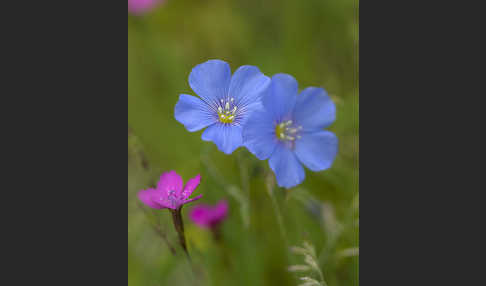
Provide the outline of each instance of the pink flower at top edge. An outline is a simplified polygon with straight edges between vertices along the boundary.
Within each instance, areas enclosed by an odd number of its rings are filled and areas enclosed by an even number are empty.
[[[223,200],[218,203],[218,204],[214,206],[201,204],[192,208],[190,213],[190,217],[193,222],[199,226],[205,228],[212,228],[216,226],[222,222],[226,218],[228,211],[228,205],[227,201]]]
[[[178,175],[175,171],[171,171],[162,174],[156,188],[151,188],[139,191],[138,198],[146,205],[155,209],[160,209],[167,208],[177,210],[185,204],[200,199],[202,195],[197,196],[191,199],[189,197],[199,184],[201,179],[199,175],[187,181],[184,187],[183,185],[183,181],[180,175]]]
[[[140,15],[148,12],[152,10],[157,6],[162,3],[166,0],[128,0],[128,12],[129,12],[135,15]]]

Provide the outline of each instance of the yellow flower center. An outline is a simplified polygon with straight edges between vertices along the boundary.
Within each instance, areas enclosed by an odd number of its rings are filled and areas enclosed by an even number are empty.
[[[219,121],[225,124],[227,124],[231,123],[235,120],[237,108],[234,104],[234,98],[230,98],[226,100],[220,99],[221,104],[218,108],[218,115]]]
[[[275,132],[276,135],[279,140],[286,141],[293,141],[301,138],[301,136],[297,134],[302,128],[302,126],[298,126],[296,127],[292,125],[293,121],[292,120],[288,120],[280,123],[276,125]]]

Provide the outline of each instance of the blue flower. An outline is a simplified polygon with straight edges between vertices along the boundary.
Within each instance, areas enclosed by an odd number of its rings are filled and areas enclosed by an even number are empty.
[[[252,112],[262,107],[261,98],[262,93],[270,85],[270,78],[261,73],[257,67],[251,66],[242,66],[236,70],[232,77],[230,67],[226,62],[219,60],[210,60],[194,67],[189,76],[189,84],[192,89],[200,98],[185,94],[181,94],[175,108],[175,119],[183,124],[188,131],[193,132],[208,127],[202,134],[203,141],[213,141],[222,152],[229,154],[242,145],[242,127]]]
[[[270,168],[274,171],[279,186],[287,188],[293,187],[301,183],[305,178],[305,172],[302,164],[312,171],[320,171],[330,168],[336,156],[338,147],[338,140],[334,133],[323,130],[335,121],[335,105],[327,94],[324,89],[312,87],[306,88],[298,95],[298,83],[292,76],[284,74],[277,74],[272,77],[271,83],[262,98],[263,108],[253,113],[244,126],[243,135],[244,143],[248,150],[261,160],[269,159]]]

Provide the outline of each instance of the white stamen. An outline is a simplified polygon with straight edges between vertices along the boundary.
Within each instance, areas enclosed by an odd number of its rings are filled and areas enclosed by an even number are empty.
[[[286,132],[287,131],[291,133],[296,133],[298,131],[297,128],[286,128]]]
[[[302,126],[296,126],[292,120],[287,120],[287,121],[279,123],[276,130],[278,133],[278,137],[280,140],[289,141],[294,141],[297,139],[301,139],[301,136],[299,135],[299,131],[302,130]]]

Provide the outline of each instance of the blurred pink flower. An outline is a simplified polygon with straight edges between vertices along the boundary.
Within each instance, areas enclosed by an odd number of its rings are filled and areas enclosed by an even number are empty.
[[[205,228],[213,228],[220,224],[226,217],[228,212],[228,205],[227,201],[223,200],[218,203],[218,204],[214,206],[201,204],[197,206],[193,207],[190,213],[190,217],[193,222],[199,226]]]
[[[200,175],[188,180],[184,187],[182,178],[174,171],[172,171],[162,174],[156,188],[150,188],[146,190],[141,190],[138,194],[138,198],[146,205],[155,209],[161,209],[166,208],[174,210],[178,210],[185,204],[197,200],[202,197],[202,194],[191,199],[188,198],[200,183]]]
[[[128,0],[128,12],[133,13],[131,14],[139,15],[144,14],[150,11],[160,4],[161,4],[166,1],[164,0]]]

